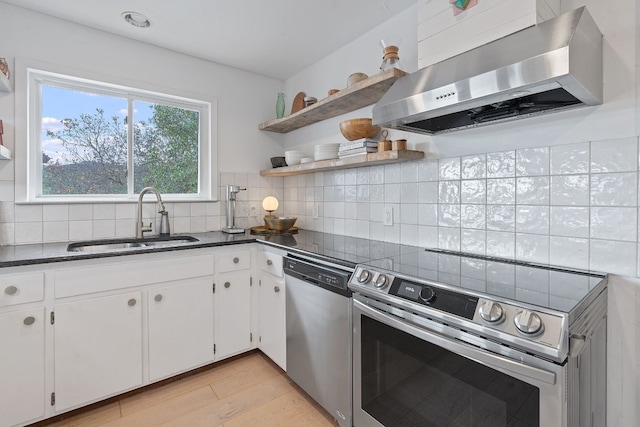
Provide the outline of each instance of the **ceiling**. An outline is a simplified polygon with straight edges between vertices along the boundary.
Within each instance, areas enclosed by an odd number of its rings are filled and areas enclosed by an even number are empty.
[[[99,1],[75,0],[0,0],[2,2],[29,9],[90,27],[277,79],[284,80],[316,62],[400,12],[415,4],[417,0],[162,0],[121,0]],[[150,28],[138,28],[126,23],[122,16],[124,11],[135,11],[147,16],[151,23]]]

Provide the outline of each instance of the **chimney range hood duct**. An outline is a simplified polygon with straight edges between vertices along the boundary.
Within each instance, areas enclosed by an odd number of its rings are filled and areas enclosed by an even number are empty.
[[[398,80],[373,108],[373,123],[379,126],[426,134],[436,134],[496,123],[583,106],[602,104],[603,72],[602,35],[585,7],[577,9],[420,70]]]

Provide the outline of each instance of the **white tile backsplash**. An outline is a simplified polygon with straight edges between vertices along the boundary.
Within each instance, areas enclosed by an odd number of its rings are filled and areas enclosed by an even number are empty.
[[[589,143],[585,142],[586,143],[580,143],[565,145],[553,146],[550,150],[550,172],[552,175],[567,174],[576,174],[589,172],[589,165],[590,161],[589,156]]]
[[[516,153],[516,174],[519,176],[526,176],[549,175],[549,164],[550,160],[549,155],[549,147],[539,147],[541,148],[536,148],[517,150]]]
[[[460,197],[462,203],[473,204],[485,204],[487,199],[486,192],[486,179],[474,179],[472,180],[465,180],[461,181]]]
[[[638,165],[636,160],[638,155],[638,140],[634,137],[601,141],[591,143],[591,173],[606,172],[634,172],[638,170]]]
[[[440,180],[457,180],[461,178],[461,159],[458,157],[452,158],[440,159],[439,164],[439,176]]]
[[[486,168],[487,178],[498,178],[511,177],[515,176],[515,151],[511,151],[507,152],[488,153],[486,157],[487,164]]]
[[[591,229],[590,237],[594,239],[600,239],[624,241],[630,241],[635,242],[637,238],[637,208],[621,207],[591,207]]]
[[[461,179],[475,179],[486,178],[486,165],[487,159],[485,154],[480,155],[463,156],[461,160]]]
[[[486,196],[487,204],[515,204],[516,200],[515,193],[516,195],[516,183],[515,178],[503,178],[499,179],[487,179]]]
[[[566,207],[552,206],[550,209],[550,234],[557,236],[589,238],[590,214],[590,209],[587,207]]]
[[[219,230],[225,223],[224,184],[247,186],[239,199],[236,224],[246,227],[261,224],[263,198],[273,194],[281,202],[277,214],[296,215],[300,228],[390,242],[470,252],[495,256],[631,275],[638,274],[640,235],[638,228],[638,196],[640,192],[638,170],[638,137],[467,155],[460,157],[432,159],[286,177],[263,177],[256,173],[222,173],[218,190],[223,196],[219,202],[197,203],[167,203],[173,233]],[[0,244],[35,243],[133,235],[136,203],[111,204],[19,205],[13,202],[13,182],[0,181]],[[393,226],[382,225],[384,207],[394,208]],[[145,205],[144,216],[146,221],[155,219],[154,204],[151,199]],[[257,217],[248,217],[252,207],[257,209]],[[319,218],[313,218],[314,206],[318,206]]]
[[[583,174],[581,175],[574,175],[552,176],[551,179],[551,204],[557,206],[563,205],[568,206],[574,205],[577,206],[589,206],[589,175]]]
[[[632,173],[614,173],[592,174],[591,179],[590,198],[591,196],[591,205],[598,206],[638,206],[637,172]]]
[[[548,205],[550,200],[550,179],[547,175],[543,177],[525,177],[517,178],[516,183],[516,204],[537,205]]]

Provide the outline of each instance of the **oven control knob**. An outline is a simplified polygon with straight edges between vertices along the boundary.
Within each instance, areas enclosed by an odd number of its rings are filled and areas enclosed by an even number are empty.
[[[425,302],[431,302],[435,299],[436,295],[434,290],[431,288],[427,287],[423,287],[421,290],[419,295],[421,299]]]
[[[504,311],[501,305],[497,303],[491,301],[487,301],[480,307],[479,312],[482,319],[489,323],[498,323],[504,319]]]
[[[383,289],[387,286],[388,282],[388,281],[387,277],[383,274],[381,274],[376,278],[375,283],[375,287],[379,289]]]
[[[514,319],[514,323],[518,330],[525,334],[533,335],[541,331],[543,324],[541,319],[539,315],[531,311],[527,310],[523,310],[516,315]]]
[[[371,276],[371,273],[367,270],[362,270],[359,274],[357,278],[357,279],[359,283],[366,283],[370,280]]]

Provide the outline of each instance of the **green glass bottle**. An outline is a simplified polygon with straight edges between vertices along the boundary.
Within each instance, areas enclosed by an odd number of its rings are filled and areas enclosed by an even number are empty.
[[[281,119],[284,115],[285,108],[284,93],[278,93],[277,95],[276,110],[276,117]]]

